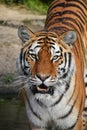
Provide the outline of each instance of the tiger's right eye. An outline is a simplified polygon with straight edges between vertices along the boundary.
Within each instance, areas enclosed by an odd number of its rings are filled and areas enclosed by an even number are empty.
[[[37,58],[36,54],[29,54],[29,55],[32,59],[37,60]]]

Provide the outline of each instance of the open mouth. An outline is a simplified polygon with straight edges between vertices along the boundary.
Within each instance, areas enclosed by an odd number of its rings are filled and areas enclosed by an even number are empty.
[[[42,84],[38,86],[32,86],[31,89],[33,93],[34,94],[38,93],[47,94],[53,95],[54,90],[52,86],[48,87],[46,85]]]

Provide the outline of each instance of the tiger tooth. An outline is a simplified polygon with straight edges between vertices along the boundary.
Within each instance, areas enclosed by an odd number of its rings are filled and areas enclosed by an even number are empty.
[[[49,91],[49,88],[43,89],[39,87],[37,87],[37,90],[40,91],[45,91],[45,92]]]
[[[40,89],[41,91],[40,87],[37,87],[38,92]]]

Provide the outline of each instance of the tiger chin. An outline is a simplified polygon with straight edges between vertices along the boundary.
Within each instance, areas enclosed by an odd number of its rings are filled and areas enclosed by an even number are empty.
[[[47,16],[44,29],[35,33],[32,32],[27,26],[23,25],[19,26],[18,31],[18,35],[22,42],[22,46],[19,57],[18,62],[18,68],[20,73],[26,77],[23,80],[23,84],[21,92],[25,105],[28,118],[30,123],[31,129],[35,129],[58,130],[81,130],[87,127],[83,124],[86,117],[84,113],[86,109],[85,94],[84,71],[86,68],[85,52],[86,40],[87,36],[85,30],[87,26],[87,22],[85,16],[87,17],[87,6],[83,0],[75,1],[77,0],[68,1],[70,0],[62,0],[60,1],[54,0],[48,10]],[[82,23],[84,20],[84,24]]]

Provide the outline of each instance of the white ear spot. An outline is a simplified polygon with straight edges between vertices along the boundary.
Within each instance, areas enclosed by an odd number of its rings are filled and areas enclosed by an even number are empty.
[[[64,34],[63,39],[63,40],[66,44],[73,45],[74,43],[77,39],[77,35],[75,31],[68,31],[68,32]]]

